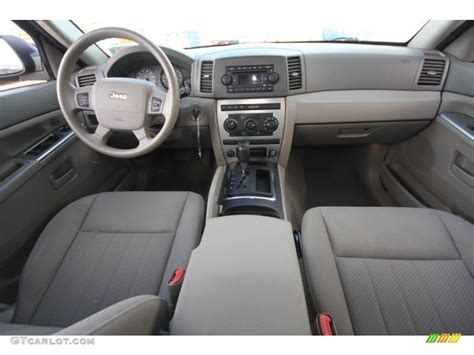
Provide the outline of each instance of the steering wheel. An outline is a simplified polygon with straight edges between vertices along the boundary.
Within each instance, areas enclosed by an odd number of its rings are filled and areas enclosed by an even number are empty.
[[[63,56],[59,69],[57,81],[57,88],[59,104],[66,121],[82,142],[100,153],[117,158],[130,158],[143,155],[153,150],[165,141],[172,131],[178,117],[180,96],[176,74],[171,63],[165,53],[143,35],[127,29],[111,27],[94,30],[83,35],[72,44]],[[95,74],[96,82],[91,86],[77,87],[74,72],[79,56],[90,46],[99,41],[110,38],[121,38],[130,40],[140,45],[154,56],[162,67],[168,79],[169,87],[167,92],[150,82],[132,78],[107,78],[101,70],[102,66],[83,68],[80,73]],[[108,146],[107,140],[112,131],[133,132],[139,142],[137,147],[130,149],[121,149]],[[81,111],[93,111],[97,117],[98,125],[94,133],[89,133],[82,127],[76,115]],[[164,119],[164,124],[160,131],[153,137],[150,133],[150,125],[154,116],[162,115]]]

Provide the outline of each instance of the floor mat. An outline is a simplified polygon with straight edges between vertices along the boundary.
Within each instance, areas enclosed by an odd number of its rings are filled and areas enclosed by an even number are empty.
[[[201,159],[199,159],[195,149],[167,150],[156,150],[148,159],[147,166],[146,190],[151,191],[191,191],[200,194],[206,200],[215,170],[215,160],[211,150],[203,150],[203,154]]]
[[[306,184],[306,208],[321,206],[377,206],[378,204],[376,200],[368,189],[363,183],[357,171],[353,149],[342,147],[333,147],[329,148],[317,148],[305,149],[298,152],[303,168]]]

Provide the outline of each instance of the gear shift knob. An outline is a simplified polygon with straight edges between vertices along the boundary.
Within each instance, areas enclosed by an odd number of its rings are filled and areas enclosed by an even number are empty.
[[[250,156],[250,143],[247,141],[240,141],[237,147],[237,157],[241,166],[243,175],[245,176],[246,172],[245,172]]]
[[[240,164],[247,164],[249,160],[250,156],[250,143],[247,141],[240,141],[237,147],[237,157],[239,161]]]

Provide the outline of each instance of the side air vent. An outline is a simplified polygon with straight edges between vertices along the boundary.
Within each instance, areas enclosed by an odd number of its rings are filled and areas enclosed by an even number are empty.
[[[301,58],[299,57],[288,57],[288,89],[293,90],[297,90],[302,88],[303,86],[303,80],[301,72]]]
[[[204,93],[212,93],[213,71],[213,62],[211,61],[203,61],[201,66],[200,85],[200,91]]]
[[[297,90],[302,88],[302,79],[301,58],[298,56],[294,57],[289,57],[287,58],[288,70],[288,82],[289,90]]]
[[[96,78],[95,74],[85,74],[87,75],[82,75],[77,77],[79,87],[91,86],[96,82]]]
[[[443,76],[446,63],[446,60],[442,59],[425,59],[423,65],[418,81],[418,85],[425,86],[437,86],[441,84]]]

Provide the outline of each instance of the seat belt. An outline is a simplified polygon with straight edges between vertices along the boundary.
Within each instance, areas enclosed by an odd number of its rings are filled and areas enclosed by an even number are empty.
[[[168,282],[168,289],[170,297],[171,302],[173,306],[177,306],[176,305],[179,295],[186,271],[184,267],[179,267],[175,269]]]
[[[328,336],[337,335],[335,324],[331,315],[327,313],[319,313],[316,318],[315,325],[317,331],[319,335],[320,335]]]

